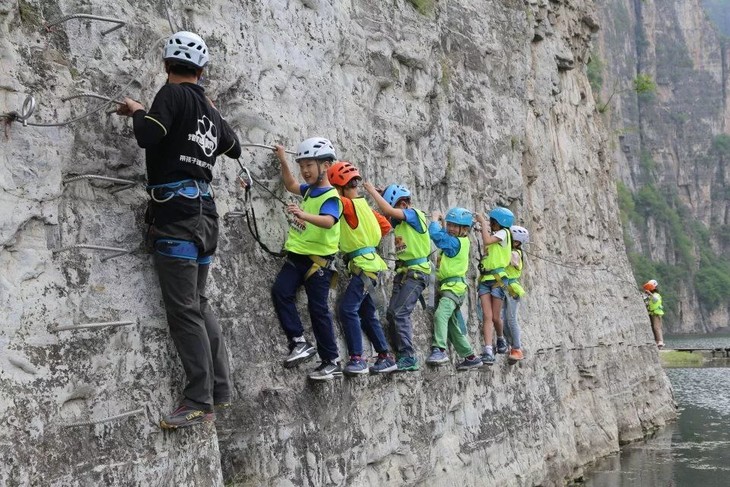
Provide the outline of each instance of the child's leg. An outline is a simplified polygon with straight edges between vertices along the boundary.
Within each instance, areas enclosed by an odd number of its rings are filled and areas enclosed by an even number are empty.
[[[663,343],[662,322],[662,317],[654,315],[650,315],[650,319],[653,333],[656,344]]]
[[[415,351],[413,347],[413,333],[411,319],[411,315],[418,302],[419,297],[426,286],[426,277],[417,278],[403,276],[397,296],[395,293],[395,288],[387,314],[389,321],[392,320],[398,337],[398,356],[415,357]]]
[[[382,327],[377,315],[374,299],[370,294],[366,294],[363,299],[359,311],[359,315],[362,329],[378,353],[386,353],[390,350]]]
[[[391,296],[389,302],[386,314],[386,331],[391,344],[393,344],[394,350],[399,351],[405,347],[401,340],[393,311],[393,310],[398,308],[398,302],[403,283],[405,279],[403,274],[396,274],[393,280]]]
[[[479,295],[480,302],[482,309],[482,318],[484,345],[491,347],[493,342],[493,331],[494,325],[493,318],[491,294],[488,292]],[[480,288],[480,293],[483,291]]]
[[[491,294],[491,300],[492,318],[496,332],[498,337],[502,337],[504,334],[504,328],[503,323],[501,317],[502,302],[502,298],[504,295],[502,288],[494,287],[493,286]]]
[[[473,351],[465,334],[461,327],[460,318],[461,313],[458,307],[457,307],[448,322],[448,334],[449,340],[453,345],[458,355],[463,358],[473,355]]]
[[[322,269],[322,275],[315,273],[303,283],[308,297],[308,308],[317,345],[319,355],[322,360],[335,361],[339,358],[332,320],[331,314],[328,305],[328,298],[331,278],[333,273],[327,269]]]
[[[294,338],[302,337],[304,332],[301,320],[296,308],[296,293],[298,288],[303,284],[304,272],[293,262],[287,261],[280,270],[271,289],[271,293],[275,311],[279,319],[280,324],[289,341],[291,347]]]
[[[436,310],[434,316],[434,329],[432,346],[445,350],[447,349],[447,337],[449,322],[453,315],[456,308],[456,304],[453,300],[443,296],[441,296]]]
[[[521,331],[517,319],[517,313],[520,302],[520,298],[514,298],[507,294],[504,302],[505,318],[505,335],[509,334],[512,348],[521,349]]]
[[[339,320],[342,326],[348,350],[350,356],[363,354],[363,348],[360,316],[358,312],[364,299],[364,292],[363,283],[359,276],[352,276],[345,291],[340,297],[339,304],[337,312]]]

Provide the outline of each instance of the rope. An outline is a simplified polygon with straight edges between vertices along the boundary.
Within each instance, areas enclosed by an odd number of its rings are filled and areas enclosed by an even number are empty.
[[[114,322],[107,322],[91,323],[79,325],[59,326],[53,328],[53,331],[61,331],[83,329],[88,329],[110,327],[127,326],[136,324],[136,321],[118,321]]]
[[[124,105],[124,103],[102,95],[94,93],[88,92],[83,93],[75,94],[61,99],[61,101],[65,102],[73,99],[85,97],[99,99],[115,103],[119,105]]]
[[[175,27],[174,27],[171,19],[170,10],[167,0],[163,0],[163,4],[165,8],[168,22],[171,32],[171,34],[175,34],[178,30],[181,30],[177,28],[177,23]]]
[[[75,249],[86,249],[93,250],[108,251],[117,252],[121,254],[127,254],[133,251],[121,248],[101,246],[96,245],[82,244],[73,245],[52,250],[54,254],[63,252]]]
[[[146,412],[144,408],[140,408],[135,410],[109,417],[100,419],[81,422],[69,423],[61,426],[66,428],[70,427],[76,427],[81,426],[94,425],[109,422],[120,419]]]
[[[536,258],[553,264],[562,267],[577,270],[584,270],[597,271],[597,270],[609,272],[615,272],[607,267],[597,266],[590,266],[575,264],[568,264],[561,262],[549,259],[540,255],[529,252],[525,249],[522,249],[524,253],[531,256]]]
[[[105,181],[114,183],[119,184],[131,186],[137,184],[135,181],[128,180],[105,176],[90,174],[83,174],[62,180],[62,184],[66,184],[80,180],[91,179]]]
[[[95,107],[89,111],[79,116],[63,122],[51,123],[34,123],[23,120],[23,126],[49,127],[62,127],[76,122],[82,120],[103,110],[111,104],[116,103],[115,99],[123,95],[131,85],[138,81],[134,76],[130,81],[110,97],[106,99],[107,101]],[[167,36],[161,38],[154,42],[146,54],[144,61],[146,62],[150,54],[151,53],[156,50],[159,44],[167,39]],[[11,121],[18,119],[14,118]],[[8,118],[6,114],[5,118]]]
[[[114,23],[119,24],[114,27],[103,32],[100,34],[103,36],[116,30],[124,26],[126,22],[115,18],[98,16],[94,15],[79,13],[81,14],[75,14],[67,15],[58,19],[53,21],[46,24],[46,29],[50,31],[50,28],[54,26],[72,19],[82,19],[97,20],[101,21]]]
[[[275,147],[270,145],[255,143],[246,143],[244,144],[240,144],[242,148],[243,147],[252,147],[263,148],[271,150],[275,150]],[[295,155],[298,153],[297,152],[286,149],[284,150],[288,154]]]

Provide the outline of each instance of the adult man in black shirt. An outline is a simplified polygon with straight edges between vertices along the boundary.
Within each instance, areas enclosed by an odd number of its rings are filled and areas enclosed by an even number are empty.
[[[150,201],[146,217],[155,251],[154,259],[165,304],[170,333],[182,361],[188,381],[182,403],[176,410],[162,419],[160,427],[172,429],[214,420],[214,406],[230,405],[231,393],[228,357],[221,329],[209,306],[205,291],[210,262],[216,249],[218,236],[218,217],[210,183],[217,155],[239,158],[241,150],[237,137],[206,96],[203,88],[197,84],[209,59],[207,47],[201,37],[189,32],[177,32],[166,43],[163,56],[168,79],[156,96],[148,113],[139,102],[126,98],[117,113],[133,118],[134,133],[140,147],[145,148]]]

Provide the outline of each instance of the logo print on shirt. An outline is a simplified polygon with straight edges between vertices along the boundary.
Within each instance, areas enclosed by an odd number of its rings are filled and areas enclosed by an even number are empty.
[[[188,140],[196,142],[202,148],[204,153],[207,157],[211,157],[216,151],[218,143],[217,132],[217,128],[208,117],[204,115],[201,119],[197,120],[197,129],[196,133],[188,135]]]
[[[407,247],[407,246],[404,240],[401,236],[396,236],[395,239],[395,248],[396,254],[399,254],[406,251]]]

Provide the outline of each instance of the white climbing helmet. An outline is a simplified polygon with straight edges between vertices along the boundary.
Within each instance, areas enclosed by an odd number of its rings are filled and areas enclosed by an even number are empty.
[[[523,245],[529,243],[529,233],[527,229],[521,226],[514,225],[510,227],[510,231],[512,235],[515,240],[521,242]]]
[[[194,33],[185,31],[181,31],[172,35],[166,42],[163,53],[163,59],[168,60],[172,60],[198,68],[202,68],[208,63],[209,59],[208,50],[207,46],[201,37]]]
[[[296,162],[302,159],[326,160],[324,159],[336,160],[336,152],[331,142],[327,139],[320,137],[313,137],[305,140],[299,144],[295,158]]]

